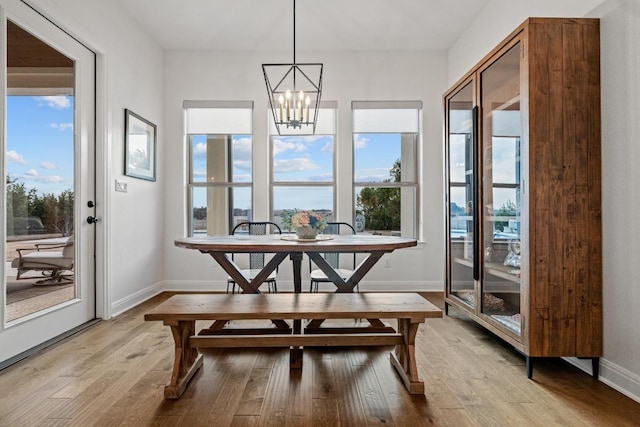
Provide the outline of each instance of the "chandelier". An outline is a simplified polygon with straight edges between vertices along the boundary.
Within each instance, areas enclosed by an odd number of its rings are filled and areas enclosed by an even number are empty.
[[[269,97],[269,103],[275,125],[279,135],[281,134],[281,125],[287,128],[300,129],[304,126],[312,126],[312,133],[315,133],[322,90],[322,77],[323,63],[296,63],[296,43],[295,0],[293,0],[293,62],[289,64],[261,64]]]

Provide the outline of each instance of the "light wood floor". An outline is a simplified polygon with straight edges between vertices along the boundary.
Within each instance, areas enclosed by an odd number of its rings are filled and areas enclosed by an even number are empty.
[[[289,370],[287,349],[205,351],[204,367],[195,375],[182,398],[176,401],[163,400],[163,387],[169,378],[173,354],[173,342],[168,328],[157,322],[143,322],[143,313],[169,296],[163,294],[114,319],[100,323],[0,372],[0,426],[156,426],[364,426],[368,425],[405,426],[439,425],[446,426],[637,426],[640,419],[640,405],[559,359],[537,362],[533,381],[526,378],[523,357],[453,310],[444,319],[428,319],[418,332],[417,358],[421,379],[425,381],[426,396],[409,396],[389,362],[389,348],[359,349],[305,349],[303,371],[297,375]],[[442,295],[427,295],[431,301],[442,307]]]

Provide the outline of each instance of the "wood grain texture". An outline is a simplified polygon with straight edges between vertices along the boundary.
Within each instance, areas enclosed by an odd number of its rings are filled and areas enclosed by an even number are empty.
[[[311,241],[307,242],[284,240],[278,235],[255,236],[212,236],[175,239],[175,245],[179,247],[198,250],[204,252],[239,253],[262,252],[266,253],[337,252],[390,252],[397,249],[416,246],[416,239],[391,236],[367,235],[334,235],[332,240]]]
[[[191,294],[177,295],[145,314],[145,320],[184,320],[247,319],[249,314],[251,319],[270,319],[274,318],[293,319],[315,319],[321,315],[324,319],[341,318],[407,318],[417,321],[442,316],[442,311],[416,293],[309,293],[300,294],[280,293],[274,294]]]
[[[530,356],[541,357],[572,356],[599,358],[602,354],[602,268],[600,70],[599,21],[595,19],[547,18],[530,18],[517,28],[459,81],[444,97],[446,108],[449,97],[454,96],[462,82],[474,81],[481,106],[486,92],[495,99],[499,99],[500,84],[494,80],[502,74],[496,71],[483,81],[484,71],[491,69],[513,46],[520,45],[520,106],[522,113],[521,158],[522,188],[522,234],[521,299],[522,333],[520,337],[509,333],[478,310],[474,314],[453,297],[446,301],[475,317],[476,321]],[[491,192],[491,172],[482,178],[484,195]],[[492,132],[481,122],[480,127],[483,138],[491,140]],[[501,86],[511,87],[511,80],[505,79]]]
[[[290,369],[302,369],[303,356],[302,347],[369,346],[395,346],[391,360],[410,394],[424,394],[424,384],[419,380],[415,357],[415,338],[419,325],[428,317],[442,317],[442,311],[417,293],[369,293],[297,294],[228,294],[224,295],[202,294],[174,295],[143,316],[146,320],[155,321],[160,320],[171,329],[174,345],[173,367],[169,383],[165,386],[164,397],[176,400],[182,395],[191,379],[202,366],[202,356],[197,350],[207,348],[290,347]],[[383,317],[397,317],[398,333],[392,328],[381,328],[380,319],[371,319],[369,327],[330,328],[331,333],[317,333],[321,328],[305,328],[305,334],[301,334],[301,328],[294,328],[293,333],[282,334],[282,329],[255,328],[255,334],[250,334],[251,328],[234,329],[206,331],[195,336],[196,320],[249,320],[293,318],[295,323],[305,319],[317,320],[321,316],[326,319],[370,318],[376,314]]]
[[[292,377],[288,364],[288,351],[284,349],[261,349],[205,350],[203,366],[180,400],[168,402],[163,396],[163,386],[171,372],[172,339],[170,330],[159,322],[143,322],[143,314],[168,298],[169,294],[162,294],[113,319],[100,323],[0,372],[0,388],[4,393],[0,403],[0,425],[21,426],[177,426],[266,426],[300,425],[323,426],[364,426],[368,423],[390,426],[476,426],[491,425],[636,426],[640,405],[559,359],[549,359],[538,362],[534,382],[525,378],[523,356],[456,310],[444,318],[431,319],[419,328],[416,340],[416,362],[428,396],[410,396],[389,365],[389,348],[307,349],[304,354],[306,371],[299,377]],[[429,294],[428,298],[438,307],[442,307],[443,294]]]

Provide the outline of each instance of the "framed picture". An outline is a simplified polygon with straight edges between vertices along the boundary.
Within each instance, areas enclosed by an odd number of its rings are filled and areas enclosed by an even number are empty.
[[[156,181],[156,126],[130,110],[125,109],[125,175],[141,179],[152,181]]]

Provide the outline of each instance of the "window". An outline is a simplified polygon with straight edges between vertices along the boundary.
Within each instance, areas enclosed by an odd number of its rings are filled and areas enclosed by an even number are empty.
[[[420,112],[423,104],[418,101],[377,102],[357,101],[352,102],[353,115],[354,185],[355,209],[354,223],[357,232],[364,233],[417,237],[418,231],[419,188],[418,183],[419,158]]]
[[[275,126],[271,122],[270,133],[272,160],[271,168],[272,182],[271,194],[272,220],[281,226],[283,231],[290,231],[290,217],[297,210],[313,210],[329,220],[333,220],[334,214],[335,175],[334,171],[335,157],[334,150],[336,127],[336,103],[323,102],[319,114],[315,135],[304,134],[305,129],[291,129],[281,128],[282,135],[278,135]]]
[[[189,151],[189,181],[188,186],[189,236],[201,234],[213,235],[230,233],[231,229],[239,222],[252,219],[252,102],[192,101],[184,101],[187,140]]]

